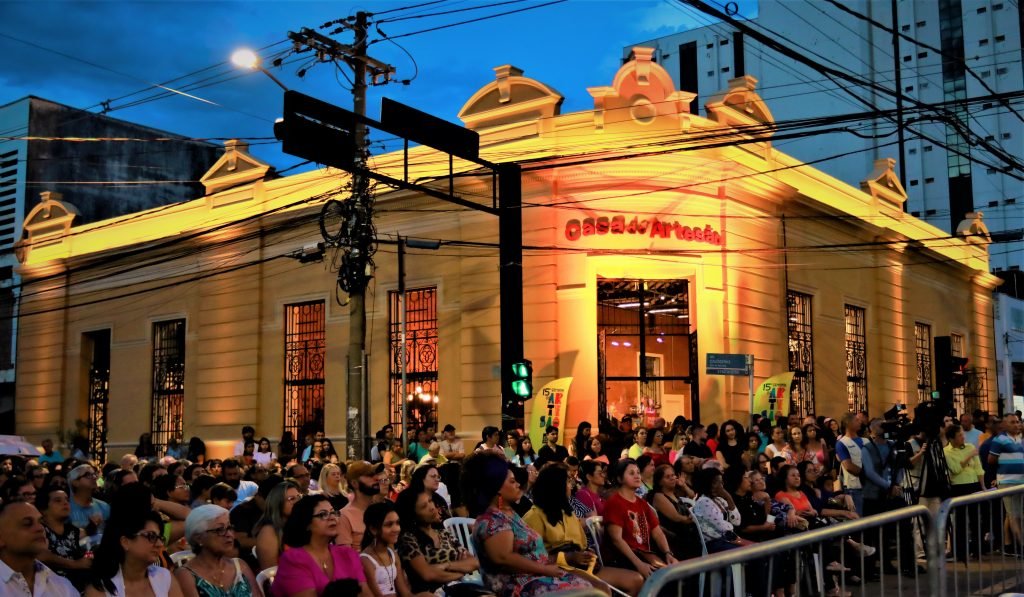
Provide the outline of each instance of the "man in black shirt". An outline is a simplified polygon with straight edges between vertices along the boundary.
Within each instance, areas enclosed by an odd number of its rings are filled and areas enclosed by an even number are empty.
[[[706,438],[706,431],[703,425],[696,424],[691,427],[690,433],[692,440],[686,444],[683,450],[684,455],[694,456],[706,459],[711,458],[713,455],[709,447],[705,444]]]
[[[545,444],[538,452],[538,456],[535,465],[538,470],[547,462],[564,462],[569,455],[567,449],[557,443],[559,431],[557,427],[551,426],[546,427]]]

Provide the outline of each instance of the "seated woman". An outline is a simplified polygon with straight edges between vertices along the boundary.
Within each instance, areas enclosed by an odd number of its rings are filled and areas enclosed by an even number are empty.
[[[575,496],[582,506],[597,516],[603,516],[605,500],[603,496],[605,485],[607,481],[607,463],[596,459],[582,461],[579,474],[583,484],[577,491]]]
[[[524,516],[524,521],[541,536],[549,556],[553,558],[559,552],[563,552],[565,560],[569,565],[585,570],[595,563],[596,554],[587,550],[588,541],[581,521],[574,515],[569,502],[571,483],[567,467],[560,463],[544,467],[539,473],[534,492],[536,497],[533,508]],[[617,588],[630,594],[637,594],[643,583],[643,577],[635,571],[606,566],[594,569],[594,574],[600,579]]]
[[[692,480],[694,490],[698,496],[691,511],[697,522],[704,537],[708,552],[713,553],[737,548],[752,543],[736,535],[735,528],[743,522],[731,495],[725,489],[721,471],[714,468],[705,468],[695,472]]]
[[[409,487],[418,493],[424,491],[430,494],[431,498],[434,502],[440,514],[442,522],[452,517],[448,503],[439,493],[441,486],[441,476],[438,467],[434,464],[429,463],[417,466],[411,476]]]
[[[397,544],[401,530],[398,515],[392,502],[383,501],[371,504],[364,513],[365,532],[362,539],[360,558],[368,588],[375,597],[411,597],[411,593],[407,576],[396,551]],[[429,594],[422,594],[417,597],[434,597]]]
[[[107,522],[102,540],[95,552],[93,567],[93,581],[83,594],[87,597],[154,595],[158,597],[184,597],[180,585],[167,569],[160,566],[164,535],[163,522],[159,515],[146,508],[141,511],[117,512]]]
[[[293,509],[294,504],[300,497],[297,484],[290,481],[284,481],[272,490],[267,497],[262,517],[256,522],[251,533],[255,540],[256,558],[261,570],[278,565],[278,561],[284,545],[283,539],[284,527]]]
[[[339,465],[331,463],[326,463],[321,469],[318,480],[318,484],[321,494],[328,498],[335,510],[340,510],[348,504],[349,500],[342,490],[341,483],[343,476]]]
[[[479,451],[464,462],[462,493],[470,513],[477,517],[473,532],[473,539],[481,564],[485,585],[499,597],[533,597],[556,591],[591,587],[590,583],[565,571],[551,563],[540,536],[512,510],[511,505],[518,501],[523,493],[505,458],[490,451]]]
[[[236,552],[234,530],[230,523],[228,510],[214,505],[204,505],[192,511],[185,521],[185,537],[195,557],[174,573],[186,597],[262,597],[263,593],[248,565],[239,558],[233,557]]]
[[[604,518],[605,532],[604,560],[607,565],[635,570],[647,579],[653,571],[677,561],[662,530],[656,513],[647,502],[637,496],[637,490],[642,484],[640,470],[633,459],[622,459],[617,462],[612,473],[612,481],[615,488],[606,501]],[[655,546],[661,553],[654,553]]]
[[[689,513],[689,507],[681,500],[678,476],[671,465],[664,464],[657,467],[654,474],[655,490],[648,494],[648,500],[654,508],[674,553],[679,553],[684,559],[700,555],[699,542],[693,520]]]
[[[479,595],[479,585],[459,583],[465,575],[479,571],[479,561],[467,551],[448,530],[442,528],[440,514],[430,494],[426,490],[417,491],[411,488],[399,494],[395,505],[401,521],[405,521],[398,543],[397,550],[405,566],[413,593],[435,592],[443,586],[446,594],[452,597],[460,595]]]
[[[277,597],[321,597],[330,582],[340,579],[352,579],[359,583],[360,594],[366,597],[371,595],[366,583],[364,572],[357,552],[349,546],[331,545],[338,531],[338,514],[331,505],[329,500],[321,495],[308,495],[295,502],[284,528],[283,540],[288,549],[281,554],[276,575],[270,593]]]
[[[88,579],[93,560],[85,557],[86,550],[80,543],[80,530],[70,523],[70,502],[67,494],[57,486],[48,486],[37,492],[35,503],[36,507],[42,514],[42,522],[48,545],[48,550],[39,555],[38,559],[60,575],[65,577],[79,590],[83,589]]]

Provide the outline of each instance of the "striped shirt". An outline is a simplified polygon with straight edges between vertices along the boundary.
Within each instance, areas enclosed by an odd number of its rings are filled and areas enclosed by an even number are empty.
[[[1001,487],[1024,484],[1024,446],[1019,440],[1004,433],[993,439],[989,454],[998,458],[997,471],[996,469],[997,485]]]

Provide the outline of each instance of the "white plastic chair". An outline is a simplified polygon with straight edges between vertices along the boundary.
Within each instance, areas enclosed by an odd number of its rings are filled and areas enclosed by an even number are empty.
[[[475,522],[475,518],[463,517],[453,517],[444,521],[443,525],[445,529],[450,531],[464,548],[474,557],[477,555],[476,549],[472,540],[473,528]]]
[[[589,534],[595,545],[598,561],[601,567],[604,567],[603,558],[601,554],[604,534],[603,527],[603,517],[599,516],[594,516],[584,519],[584,527],[587,533]]]
[[[272,585],[277,571],[277,566],[274,566],[261,571],[256,577],[256,583],[266,596],[270,594],[270,585]]]
[[[191,550],[184,550],[171,554],[170,558],[175,567],[180,568],[196,556]]]
[[[734,564],[730,566],[733,583],[733,595],[739,595],[744,594],[743,590],[743,568],[741,564]],[[695,502],[692,500],[684,498],[684,502],[691,506],[691,511],[701,544],[701,552],[702,556],[708,555],[707,543],[699,521],[692,509]],[[704,595],[705,578],[707,573],[701,573],[698,580],[699,590],[698,595]],[[711,588],[712,594],[721,594],[721,587],[716,586],[717,583],[713,583]]]

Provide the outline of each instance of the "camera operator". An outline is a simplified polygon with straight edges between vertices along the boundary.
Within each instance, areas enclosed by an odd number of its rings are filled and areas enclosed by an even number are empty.
[[[842,435],[836,440],[836,457],[840,464],[840,476],[844,490],[852,497],[858,515],[864,516],[863,492],[861,479],[863,459],[862,448],[864,444],[863,440],[859,435],[861,427],[861,420],[857,414],[851,412],[844,415],[842,419],[841,428]]]
[[[869,436],[862,449],[864,515],[878,514],[901,508],[907,505],[903,496],[902,471],[895,468],[894,446],[885,436],[882,419],[876,418],[870,421],[868,426]],[[896,529],[900,536],[899,570],[892,567],[890,562],[897,557],[890,544],[896,537],[883,537],[887,544],[878,546],[882,551],[883,572],[887,574],[903,573],[913,575],[916,563],[913,553],[913,541],[910,521],[901,521]]]

